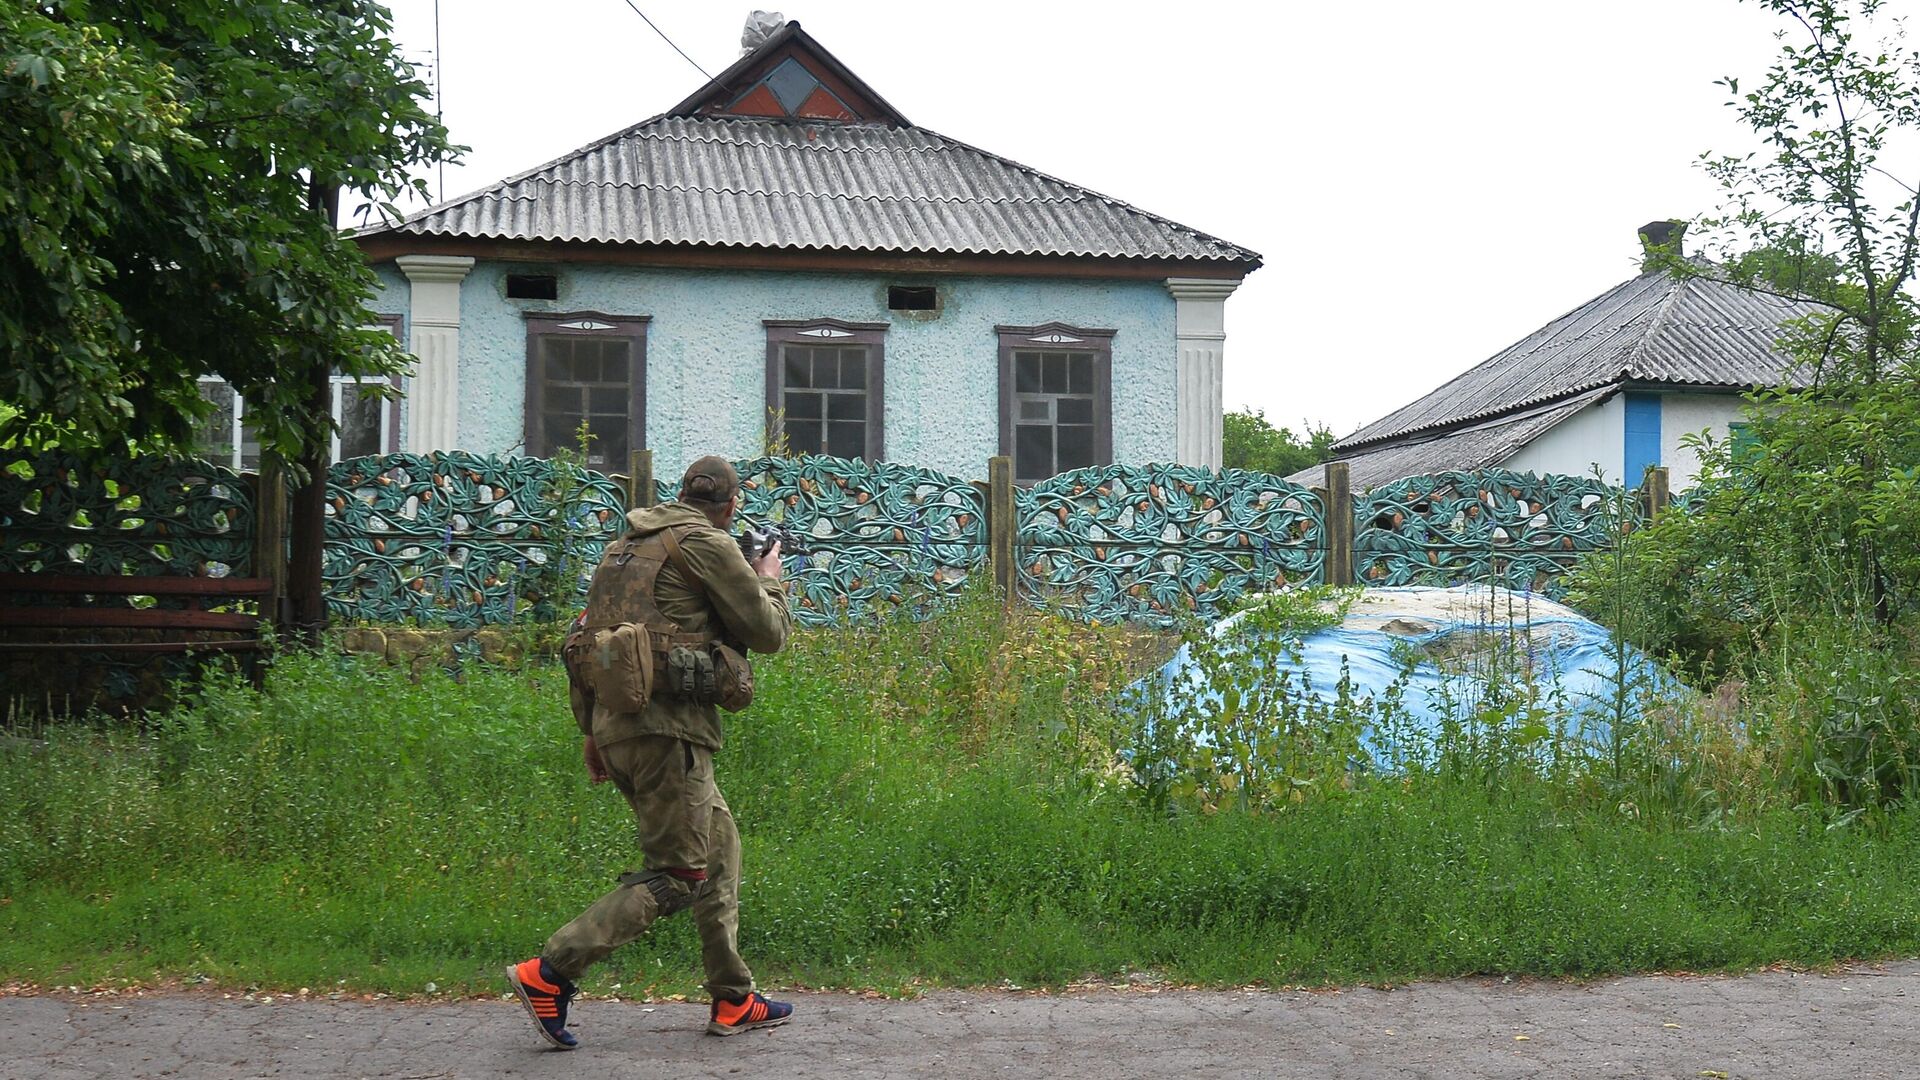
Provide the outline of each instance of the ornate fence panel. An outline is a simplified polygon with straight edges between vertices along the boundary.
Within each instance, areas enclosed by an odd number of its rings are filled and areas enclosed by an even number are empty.
[[[966,480],[943,473],[903,465],[821,457],[791,458],[766,457],[735,463],[742,480],[741,516],[751,520],[774,521],[810,538],[811,556],[787,560],[795,620],[808,625],[829,624],[906,605],[919,609],[926,601],[956,594],[986,559],[985,498]],[[663,485],[662,497],[669,497],[672,485]]]
[[[1319,583],[1325,570],[1324,509],[1316,493],[1265,473],[1154,465],[1093,467],[1062,474],[1017,493],[1016,577],[1021,595],[1035,602],[1055,605],[1099,621],[1141,620],[1165,626],[1185,613],[1211,619],[1240,596],[1286,585]]]
[[[553,618],[566,614],[608,540],[617,534],[625,511],[623,491],[605,475],[540,459],[450,452],[427,455],[394,454],[348,459],[329,469],[324,576],[330,610],[337,616],[360,621],[430,623],[460,627],[511,622],[520,617]]]
[[[1590,478],[1520,474],[1499,469],[1412,477],[1376,488],[1356,498],[1355,576],[1361,585],[1447,585],[1488,582],[1555,595],[1564,591],[1563,576],[1588,552],[1610,548],[1616,535],[1619,491]]]
[[[0,456],[0,572],[103,575],[249,576],[253,571],[254,505],[251,489],[241,474],[207,462],[146,456],[89,464],[69,454],[54,452]]]

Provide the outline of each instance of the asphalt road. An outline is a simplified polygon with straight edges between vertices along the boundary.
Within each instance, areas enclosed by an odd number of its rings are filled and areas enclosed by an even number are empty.
[[[587,1001],[573,1011],[581,1048],[568,1054],[544,1049],[517,1003],[486,1001],[397,1004],[184,992],[116,996],[51,994],[0,998],[0,1078],[221,1077],[899,1077],[1197,1076],[1355,1078],[1768,1078],[1920,1078],[1920,960],[1816,974],[1770,972],[1738,977],[1638,977],[1585,984],[1477,979],[1418,984],[1389,990],[1279,991],[1086,990],[1046,995],[1003,991],[939,992],[911,1002],[826,994],[799,994],[794,1024],[722,1040],[703,1035],[704,1005]]]

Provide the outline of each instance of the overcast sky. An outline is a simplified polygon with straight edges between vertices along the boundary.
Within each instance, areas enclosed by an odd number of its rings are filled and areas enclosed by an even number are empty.
[[[1261,252],[1266,261],[1228,302],[1227,405],[1261,407],[1277,424],[1324,423],[1342,434],[1414,398],[1636,271],[1638,225],[1712,209],[1716,190],[1693,164],[1700,152],[1754,149],[1713,80],[1727,74],[1757,77],[1772,57],[1774,22],[1751,5],[1728,0],[1455,0],[1380,0],[1374,3],[1056,3],[1040,0],[912,4],[874,0],[801,0],[781,8],[914,122]],[[446,124],[471,153],[444,174],[449,197],[482,187],[671,107],[706,81],[620,0],[440,0],[441,85]],[[751,5],[699,0],[634,0],[674,41],[711,74],[737,59],[739,32]],[[434,0],[389,0],[408,55],[432,62]]]

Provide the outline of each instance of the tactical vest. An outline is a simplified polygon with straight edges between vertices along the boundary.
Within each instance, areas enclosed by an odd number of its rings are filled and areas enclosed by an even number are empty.
[[[572,676],[593,689],[596,698],[616,712],[639,711],[660,687],[674,649],[704,649],[710,642],[708,635],[687,633],[661,612],[654,597],[658,575],[669,559],[698,587],[698,581],[678,553],[678,538],[669,530],[638,538],[626,537],[610,542],[591,581],[586,608],[575,631],[569,635],[562,654]]]
[[[655,599],[656,578],[672,556],[680,538],[669,536],[673,531],[688,532],[684,526],[679,530],[665,530],[641,538],[625,537],[609,543],[591,581],[581,628],[591,631],[626,623],[642,623],[666,649],[675,644],[698,645],[708,640],[703,635],[682,633],[680,627],[661,613]],[[692,572],[680,561],[680,572],[692,580]],[[698,590],[697,578],[690,583]]]

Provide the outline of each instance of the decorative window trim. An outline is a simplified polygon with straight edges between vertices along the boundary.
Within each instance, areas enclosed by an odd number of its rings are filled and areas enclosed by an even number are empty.
[[[647,363],[646,336],[651,316],[618,316],[596,311],[553,312],[529,312],[521,312],[526,324],[525,373],[525,413],[523,449],[531,456],[546,440],[543,428],[544,396],[544,379],[539,369],[540,339],[553,336],[620,337],[633,341],[629,370],[628,435],[628,452],[645,448]]]
[[[865,346],[868,350],[866,440],[864,459],[875,463],[885,459],[885,339],[890,323],[856,323],[828,318],[807,320],[763,320],[766,333],[765,415],[769,430],[783,408],[784,368],[783,347],[790,344],[811,345],[836,344]]]
[[[1014,459],[1016,444],[1014,353],[1027,350],[1089,352],[1094,355],[1093,373],[1094,434],[1093,456],[1095,465],[1113,463],[1112,418],[1112,340],[1118,331],[1111,329],[1075,327],[1058,321],[1034,326],[997,325],[999,376],[999,453]]]

